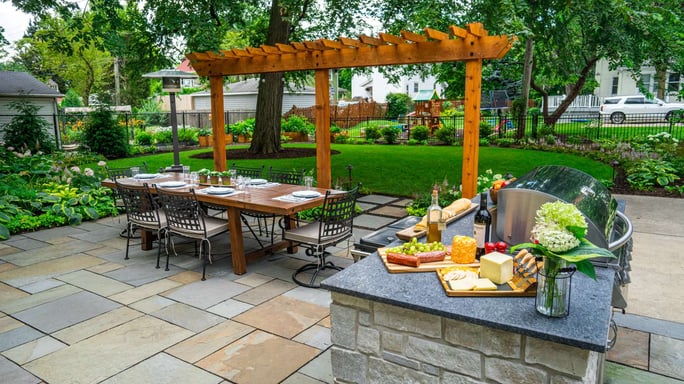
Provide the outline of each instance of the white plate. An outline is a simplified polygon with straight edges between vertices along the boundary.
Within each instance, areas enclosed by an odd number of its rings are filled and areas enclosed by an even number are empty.
[[[187,185],[185,182],[175,181],[165,181],[167,182],[162,182],[158,184],[159,187],[166,188],[181,188],[186,186]]]
[[[222,195],[229,194],[234,192],[234,188],[220,187],[209,187],[205,189],[206,194],[217,195]]]
[[[157,177],[159,175],[155,174],[143,173],[142,174],[138,174],[133,177],[136,179],[152,179]]]
[[[255,185],[266,184],[268,181],[266,179],[251,179],[250,185]]]
[[[300,191],[296,191],[292,193],[293,196],[303,198],[311,198],[320,197],[321,193],[317,191],[309,190],[304,190]]]

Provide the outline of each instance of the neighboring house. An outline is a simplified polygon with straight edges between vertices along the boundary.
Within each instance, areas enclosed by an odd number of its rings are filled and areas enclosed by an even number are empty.
[[[256,111],[259,80],[258,78],[251,78],[246,80],[233,83],[229,83],[224,86],[224,111]],[[294,106],[301,108],[309,107],[315,105],[315,87],[306,86],[304,89],[291,91],[285,88],[282,105],[282,110],[284,114]],[[191,94],[193,110],[198,111],[211,111],[210,93],[206,91]]]
[[[54,136],[58,129],[58,121],[57,117],[58,109],[58,102],[64,95],[25,72],[14,72],[0,71],[0,137],[4,136],[4,132],[2,132],[2,126],[11,121],[13,117],[17,112],[8,106],[12,101],[26,100],[40,108],[38,112],[39,116],[45,119],[51,128],[50,131]]]
[[[632,95],[641,93],[637,83],[632,76],[633,74],[630,70],[620,67],[611,71],[607,60],[603,59],[596,64],[595,75],[595,79],[599,83],[599,87],[594,91],[595,95],[602,99],[609,96]],[[666,89],[664,101],[669,102],[677,101],[678,94],[684,87],[684,74],[675,72],[667,72],[665,85]],[[657,94],[657,87],[656,72],[654,67],[644,66],[641,70],[641,81],[649,92],[655,95]]]
[[[372,100],[381,103],[385,103],[387,94],[392,93],[400,93],[407,94],[412,100],[423,90],[436,90],[439,95],[443,94],[445,88],[444,84],[438,82],[434,76],[430,76],[423,78],[419,76],[407,77],[401,77],[398,84],[391,84],[387,78],[374,67],[372,73],[368,74],[353,75],[352,80],[351,95],[353,100],[358,98]]]

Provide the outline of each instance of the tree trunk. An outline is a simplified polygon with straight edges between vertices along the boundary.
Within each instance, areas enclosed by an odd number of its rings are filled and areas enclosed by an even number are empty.
[[[656,97],[662,100],[665,100],[665,96],[667,91],[667,65],[661,65],[656,65],[656,74],[657,86]]]
[[[532,81],[532,88],[539,92],[543,95],[544,103],[543,111],[544,123],[547,125],[553,125],[557,122],[581,91],[591,70],[599,59],[595,57],[588,60],[582,69],[580,75],[575,83],[568,84],[566,88],[568,91],[565,98],[554,112],[550,116],[548,113],[548,93],[541,87]]]
[[[526,43],[523,72],[522,91],[523,106],[520,112],[522,115],[517,117],[517,128],[516,137],[520,138],[524,137],[525,127],[529,97],[533,63],[533,57],[534,41],[532,37],[528,36]]]
[[[281,124],[283,92],[283,73],[265,73],[261,75],[257,100],[255,130],[249,152],[266,154],[278,152],[281,148],[280,134]],[[279,7],[277,0],[272,0],[270,19],[266,44],[272,46],[279,42],[285,44],[289,43],[290,23],[282,17],[284,10]]]

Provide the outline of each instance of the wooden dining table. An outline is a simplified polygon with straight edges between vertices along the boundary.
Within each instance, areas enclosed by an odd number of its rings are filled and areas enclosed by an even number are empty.
[[[270,183],[263,185],[252,185],[243,190],[239,190],[233,186],[219,186],[234,188],[235,192],[230,194],[222,195],[206,193],[205,189],[213,185],[200,183],[196,186],[187,185],[173,188],[177,190],[189,190],[194,187],[198,201],[226,209],[229,227],[233,272],[239,275],[246,273],[247,269],[247,263],[284,248],[288,248],[288,252],[292,253],[296,252],[296,247],[288,241],[280,241],[245,254],[241,217],[241,211],[255,211],[285,217],[284,224],[287,229],[295,224],[294,216],[299,212],[322,205],[327,189],[312,187],[308,190],[318,192],[321,196],[309,198],[294,197],[292,193],[306,190],[305,186],[288,184]],[[121,184],[148,184],[154,195],[157,187],[162,188],[166,182],[184,182],[182,173],[162,173],[146,179],[123,178],[116,180]],[[143,249],[151,249],[152,233],[143,233],[142,237]],[[108,179],[103,181],[101,185],[116,189],[115,182]]]

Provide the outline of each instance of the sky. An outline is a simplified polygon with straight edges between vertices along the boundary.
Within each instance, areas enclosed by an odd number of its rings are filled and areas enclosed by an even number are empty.
[[[29,24],[31,17],[18,10],[9,2],[0,2],[0,24],[4,29],[4,35],[9,42],[13,44],[17,40],[21,39]]]

